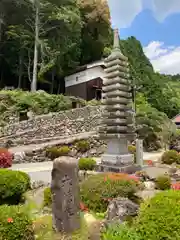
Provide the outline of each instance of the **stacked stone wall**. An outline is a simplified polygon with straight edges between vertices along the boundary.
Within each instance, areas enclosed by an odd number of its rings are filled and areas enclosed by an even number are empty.
[[[39,139],[63,136],[68,136],[80,133],[93,131],[97,130],[102,112],[102,108],[99,106],[87,106],[89,107],[75,109],[68,111],[56,113],[53,113],[45,115],[37,116],[33,119],[9,125],[5,127],[0,129],[0,140],[11,140],[16,141],[19,145],[20,138],[23,144],[29,144],[29,140],[35,139]]]

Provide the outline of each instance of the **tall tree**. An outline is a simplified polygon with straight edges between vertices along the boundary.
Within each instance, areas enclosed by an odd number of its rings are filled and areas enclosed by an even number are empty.
[[[82,42],[81,46],[82,50],[81,55],[81,64],[85,64],[93,61],[98,60],[102,57],[104,52],[104,48],[109,45],[112,39],[112,31],[110,21],[110,15],[108,6],[107,1],[103,0],[79,0],[81,15],[83,23],[82,34]]]

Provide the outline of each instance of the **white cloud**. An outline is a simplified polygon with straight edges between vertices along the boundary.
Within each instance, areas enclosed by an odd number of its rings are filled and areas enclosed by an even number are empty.
[[[154,16],[159,22],[163,22],[169,15],[180,12],[180,0],[107,0],[109,4],[111,15],[112,23],[112,27],[125,28],[129,27],[135,18],[141,11],[145,9],[149,9],[153,11]],[[163,42],[153,41],[148,46],[144,48],[144,51],[153,64],[155,71],[158,71],[162,73],[169,74],[175,74],[180,73],[180,47],[170,46],[165,46]]]
[[[174,13],[176,13],[180,12],[180,0],[152,0],[152,9],[156,18],[158,21],[162,22],[165,18]]]
[[[148,8],[152,10],[156,19],[161,22],[167,17],[172,14],[180,12],[180,0],[130,0],[108,0],[108,2],[111,14],[112,23],[113,27],[117,27],[124,28],[129,27],[137,15],[144,9]]]
[[[131,25],[132,22],[136,16],[137,15],[143,10],[142,0],[108,0],[110,10],[111,14],[111,18],[113,27],[121,26],[119,27],[124,28],[125,28]]]
[[[164,43],[156,41],[152,41],[148,46],[144,47],[144,51],[146,55],[150,60],[153,66],[155,71],[166,74],[180,74],[180,47],[170,46],[165,47]]]

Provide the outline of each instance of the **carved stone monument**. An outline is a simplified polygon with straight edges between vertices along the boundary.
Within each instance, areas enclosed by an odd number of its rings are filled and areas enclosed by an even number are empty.
[[[104,114],[102,118],[102,125],[99,130],[100,138],[107,139],[107,149],[106,153],[102,157],[102,161],[100,167],[100,171],[131,172],[135,171],[140,168],[134,165],[134,156],[128,152],[128,141],[134,140],[136,136],[135,131],[134,118],[134,114],[132,110],[132,106],[131,85],[129,77],[128,58],[123,55],[120,49],[119,38],[118,30],[114,30],[114,46],[111,55],[105,59],[105,64],[106,68],[105,71],[106,75],[103,84],[103,98],[102,102],[104,106]]]
[[[67,233],[71,233],[79,229],[80,227],[79,203],[79,192],[78,169],[78,163],[77,159],[69,157],[61,157],[54,160],[53,164],[52,177],[51,187],[52,195],[52,206],[53,222],[55,230],[59,232]]]

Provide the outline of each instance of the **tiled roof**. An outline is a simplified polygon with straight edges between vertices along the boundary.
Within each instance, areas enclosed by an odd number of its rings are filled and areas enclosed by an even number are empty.
[[[180,114],[176,116],[173,120],[173,122],[178,123],[180,123]]]

